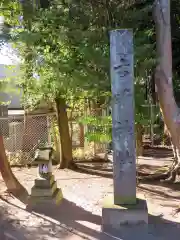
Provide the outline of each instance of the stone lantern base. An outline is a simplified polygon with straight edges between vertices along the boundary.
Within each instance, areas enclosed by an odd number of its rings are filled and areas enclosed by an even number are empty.
[[[57,183],[55,180],[53,175],[52,175],[47,178],[48,179],[40,178],[35,179],[35,183],[33,187],[31,188],[31,192],[28,202],[27,208],[31,208],[37,206],[37,204],[46,204],[52,203],[56,205],[60,203],[63,198],[62,192],[60,188],[59,190],[57,187]]]

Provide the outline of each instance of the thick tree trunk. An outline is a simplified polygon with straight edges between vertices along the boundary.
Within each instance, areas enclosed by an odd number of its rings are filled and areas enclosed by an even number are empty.
[[[164,120],[164,121],[171,136],[172,142],[174,146],[174,150],[176,153],[177,163],[173,167],[171,172],[171,176],[169,180],[175,180],[177,172],[180,166],[180,157],[179,153],[180,147],[180,128],[179,124],[175,120],[175,118],[178,114],[178,108],[174,97],[172,81],[172,57],[171,36],[170,13],[170,0],[155,0],[154,16],[156,28],[157,48],[158,64],[156,70],[155,79],[155,83],[157,88],[157,92],[159,100],[160,106]]]
[[[60,134],[61,148],[62,159],[60,163],[60,168],[67,168],[71,166],[73,160],[72,153],[72,143],[69,131],[68,117],[67,114],[65,100],[61,98],[57,98],[55,101],[56,103],[56,107],[58,124],[59,134]]]
[[[170,134],[167,128],[166,124],[164,124],[164,128],[163,137],[163,145],[170,145],[171,141],[170,136]]]
[[[56,128],[56,123],[57,122],[53,121],[53,135],[55,147],[56,153],[56,158],[58,163],[61,162],[62,157],[61,155],[60,140],[59,131],[57,135]]]
[[[18,197],[26,194],[27,196],[27,191],[25,189],[19,182],[14,175],[11,169],[10,165],[6,156],[3,140],[3,138],[4,137],[0,136],[0,171],[2,175],[2,177],[7,187],[8,191],[9,192],[15,196]]]

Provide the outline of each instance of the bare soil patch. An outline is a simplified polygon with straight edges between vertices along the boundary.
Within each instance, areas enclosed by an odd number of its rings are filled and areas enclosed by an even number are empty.
[[[45,239],[50,240],[65,239],[69,240],[92,239],[103,239],[101,240],[114,239],[109,236],[102,235],[100,232],[101,228],[101,219],[102,201],[104,197],[113,192],[113,184],[112,179],[94,175],[82,173],[70,170],[60,170],[54,167],[54,172],[58,185],[62,189],[64,197],[63,203],[57,208],[53,208],[53,206],[46,206],[46,209],[38,210],[34,212],[28,212],[25,208],[25,204],[9,195],[5,192],[6,188],[2,179],[0,179],[0,240],[6,240],[10,239],[21,240],[41,240]],[[149,214],[149,238],[143,237],[141,239],[164,239],[179,240],[180,226],[180,214],[175,212],[180,205],[180,183],[172,184],[164,184],[160,182],[153,182],[149,183],[140,183],[137,188],[138,196],[146,198],[148,204]],[[37,169],[34,167],[30,168],[13,168],[13,172],[22,184],[30,191],[31,188],[37,175]],[[146,156],[139,159],[139,166],[149,171],[153,171],[161,166],[171,164],[171,156],[168,155],[166,158],[157,158]]]

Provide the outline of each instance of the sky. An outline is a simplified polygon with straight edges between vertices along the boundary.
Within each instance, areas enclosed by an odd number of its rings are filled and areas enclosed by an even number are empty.
[[[0,47],[0,64],[9,65],[15,65],[19,63],[20,61],[20,60],[15,52],[9,43],[7,44],[6,44],[2,47]]]
[[[10,43],[4,43],[6,44],[1,44],[0,47],[0,64],[9,65],[15,65],[19,63],[20,62],[17,55],[11,46]],[[3,30],[2,29],[4,25],[4,16],[0,16],[0,32],[1,34]]]
[[[20,58],[17,55],[16,51],[11,47],[10,43],[6,43],[2,48],[0,45],[0,65],[19,65],[21,61],[20,62]],[[33,75],[38,81],[39,79],[39,78],[38,74],[34,73]],[[0,75],[1,77],[1,72]]]

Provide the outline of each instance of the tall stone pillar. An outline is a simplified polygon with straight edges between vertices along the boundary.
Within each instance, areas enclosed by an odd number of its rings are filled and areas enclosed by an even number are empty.
[[[113,169],[114,177],[113,175],[114,194],[106,199],[105,198],[102,214],[102,227],[103,231],[113,232],[121,228],[121,226],[132,224],[147,223],[148,221],[148,216],[146,202],[136,197],[136,159],[135,142],[134,119],[134,86],[133,39],[133,31],[124,29],[122,30],[114,30],[110,32],[110,51],[111,73],[112,106],[112,129],[113,151]]]

